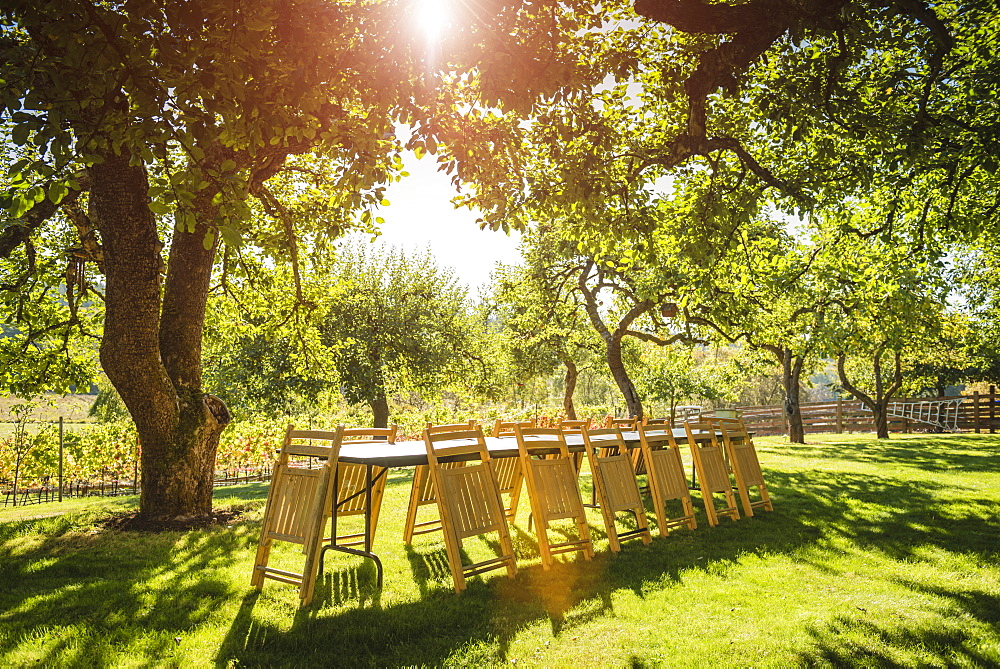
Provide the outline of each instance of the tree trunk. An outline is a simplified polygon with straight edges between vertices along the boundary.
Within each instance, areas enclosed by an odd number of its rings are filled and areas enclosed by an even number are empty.
[[[887,402],[876,402],[871,408],[873,412],[873,417],[876,430],[876,435],[878,439],[889,439],[889,434],[887,408]]]
[[[626,404],[626,416],[631,417],[643,418],[643,409],[642,404],[634,385],[623,363],[621,345],[622,340],[621,336],[615,336],[608,344],[606,352],[607,360],[611,374],[623,396]]]
[[[597,297],[597,289],[591,289],[587,283],[591,270],[595,267],[592,259],[586,262],[578,278],[578,287],[584,298],[584,307],[593,326],[606,345],[606,359],[611,373],[625,401],[627,416],[643,419],[642,404],[634,385],[625,368],[622,358],[622,339],[633,322],[653,305],[652,301],[646,300],[635,303],[620,320],[613,334],[604,322],[599,311]]]
[[[889,439],[888,416],[888,405],[891,399],[901,386],[903,380],[901,362],[901,356],[898,351],[894,352],[894,365],[893,380],[887,389],[884,385],[881,363],[881,357],[887,345],[883,345],[876,349],[873,359],[873,368],[876,392],[874,397],[865,393],[855,386],[847,376],[845,366],[846,354],[840,353],[837,358],[838,375],[844,388],[865,405],[873,414],[877,439]]]
[[[788,424],[788,437],[790,443],[805,444],[805,435],[800,402],[801,386],[800,381],[803,359],[797,356],[792,356],[791,352],[786,349],[782,359],[783,372],[782,379],[785,392],[785,412]]]
[[[388,427],[389,410],[386,396],[383,391],[373,400],[368,402],[373,414],[373,427],[378,428],[384,428]]]
[[[577,420],[573,397],[579,373],[576,364],[570,358],[566,357],[562,361],[566,368],[563,404],[565,415],[568,420]]]
[[[191,520],[211,515],[215,456],[220,433],[230,419],[227,409],[220,399],[202,393],[200,350],[205,304],[214,251],[203,247],[204,222],[192,233],[175,231],[161,320],[160,283],[161,247],[154,218],[148,207],[146,170],[142,165],[129,165],[129,153],[123,150],[120,156],[108,151],[103,162],[90,168],[92,179],[91,202],[103,243],[106,273],[105,330],[100,349],[101,364],[132,415],[142,446],[142,481],[139,513],[149,521]]]

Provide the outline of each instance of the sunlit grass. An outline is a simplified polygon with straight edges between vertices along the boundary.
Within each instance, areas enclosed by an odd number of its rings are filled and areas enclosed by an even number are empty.
[[[441,537],[425,534],[408,550],[400,539],[411,470],[392,471],[375,542],[386,568],[384,591],[375,593],[373,567],[360,559],[328,553],[316,604],[300,611],[294,588],[270,582],[258,596],[248,583],[267,484],[218,489],[215,504],[246,509],[242,518],[230,525],[189,532],[125,533],[104,529],[103,519],[135,506],[136,498],[97,498],[0,510],[0,666],[295,665],[544,665],[787,666],[792,665],[995,666],[1000,658],[1000,435],[909,435],[881,443],[867,435],[810,435],[808,445],[788,445],[775,438],[757,440],[776,510],[710,529],[701,511],[698,530],[656,539],[648,548],[630,541],[617,556],[609,554],[598,512],[590,517],[599,552],[593,561],[574,560],[543,572],[532,533],[527,530],[525,501],[513,532],[521,569],[514,580],[495,573],[472,580],[467,593],[453,594]],[[489,542],[470,540],[470,557],[489,555]],[[279,549],[278,559],[300,564],[301,556],[291,547]]]

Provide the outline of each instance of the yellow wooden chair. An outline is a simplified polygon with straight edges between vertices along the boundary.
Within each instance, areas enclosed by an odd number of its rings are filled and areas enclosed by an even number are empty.
[[[446,549],[456,592],[466,589],[466,577],[505,567],[509,576],[516,576],[516,559],[490,456],[481,429],[474,425],[459,431],[434,431],[430,428],[425,429],[424,438],[431,475],[434,484]],[[497,532],[501,554],[497,557],[466,565],[462,560],[462,540],[490,532]],[[460,467],[447,467],[449,458],[460,458],[465,465]]]
[[[638,422],[638,418],[634,416],[630,418],[612,418],[608,427],[616,427],[621,430],[630,431],[634,431]]]
[[[707,421],[686,421],[684,424],[696,471],[700,480],[700,489],[710,525],[717,526],[719,515],[727,515],[734,521],[740,519],[727,466],[717,440],[715,426]],[[715,508],[714,493],[724,493],[726,506],[720,510]]]
[[[522,467],[527,482],[528,494],[543,566],[546,570],[551,567],[553,555],[580,551],[588,561],[594,554],[585,512],[577,483],[578,473],[567,447],[563,431],[557,428],[523,428],[515,425],[515,430]],[[563,519],[571,520],[576,524],[578,538],[552,544],[548,538],[550,522]]]
[[[663,425],[639,425],[640,447],[644,462],[649,463],[646,468],[648,485],[656,515],[659,533],[662,537],[672,528],[685,526],[694,531],[697,526],[690,494],[679,449],[669,426]],[[677,516],[667,516],[667,502],[679,499],[681,507],[681,514]]]
[[[368,482],[368,474],[366,465],[351,464],[340,462],[336,471],[336,496],[337,512],[334,519],[350,516],[365,514]],[[387,428],[346,428],[343,433],[345,444],[369,444],[376,446],[380,444],[395,443],[398,431],[397,424]],[[369,515],[368,542],[373,543],[387,478],[385,467],[372,467],[371,508]],[[335,525],[332,529],[332,536],[326,540],[337,546],[352,547],[366,544],[365,532],[339,533]]]
[[[753,509],[763,509],[767,511],[774,511],[759,462],[755,446],[741,418],[716,418],[710,422],[721,432],[722,437],[737,484],[744,513],[747,517],[753,517]],[[750,495],[750,487],[757,487],[760,500],[752,501]]]
[[[590,428],[590,419],[585,420],[560,420],[559,429],[566,433],[580,433],[584,430]]]
[[[262,529],[251,580],[253,586],[260,590],[266,578],[298,586],[302,605],[310,604],[313,595],[322,545],[323,528],[332,513],[333,473],[337,466],[344,430],[342,425],[331,431],[309,430],[296,430],[289,425],[272,477],[262,525]],[[299,544],[306,557],[303,572],[297,573],[268,566],[273,544],[275,540]],[[293,457],[323,458],[320,466],[313,468],[298,466],[289,459]]]
[[[501,494],[509,495],[510,502],[505,511],[508,521],[513,522],[515,518],[524,479],[520,458],[515,457],[491,458]],[[523,427],[535,427],[535,420],[508,422],[496,419],[491,437],[515,437],[514,428],[517,424]]]
[[[404,543],[408,545],[412,543],[413,535],[425,534],[442,530],[440,517],[417,523],[417,515],[419,508],[423,506],[436,504],[437,500],[433,478],[427,465],[417,465],[414,472],[403,535]],[[477,425],[474,419],[466,423],[439,425],[426,424],[425,428],[434,432],[444,432],[473,429]],[[460,462],[444,463],[444,467],[453,467],[462,466]]]
[[[596,498],[600,507],[612,552],[620,552],[620,541],[632,538],[641,538],[644,544],[651,543],[651,536],[629,451],[618,427],[583,430],[585,451],[592,474]],[[629,511],[634,515],[637,527],[631,530],[619,531],[616,524],[616,514]]]
[[[559,426],[560,430],[567,434],[581,434],[583,430],[591,428],[591,421],[587,419],[585,420],[561,420]],[[572,460],[577,473],[580,471],[584,456],[583,452],[577,452],[572,454]]]

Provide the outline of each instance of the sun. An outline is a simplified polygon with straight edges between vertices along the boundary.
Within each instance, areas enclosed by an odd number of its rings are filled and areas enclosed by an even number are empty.
[[[416,24],[428,41],[437,41],[441,36],[450,18],[448,0],[417,0],[415,15]]]

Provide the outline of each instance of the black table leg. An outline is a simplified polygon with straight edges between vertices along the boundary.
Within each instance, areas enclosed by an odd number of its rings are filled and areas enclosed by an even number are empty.
[[[364,550],[337,545],[337,509],[339,505],[347,502],[348,500],[339,501],[334,498],[331,519],[332,531],[330,542],[324,546],[321,551],[319,565],[320,572],[322,572],[324,555],[327,550],[332,550],[370,559],[375,563],[377,574],[377,587],[380,591],[383,586],[383,566],[379,557],[371,551],[372,543],[372,492],[374,484],[383,476],[387,474],[388,469],[384,467],[378,476],[372,477],[372,465],[365,465],[366,469],[365,491]],[[339,491],[339,472],[336,472],[334,480],[334,495]]]

